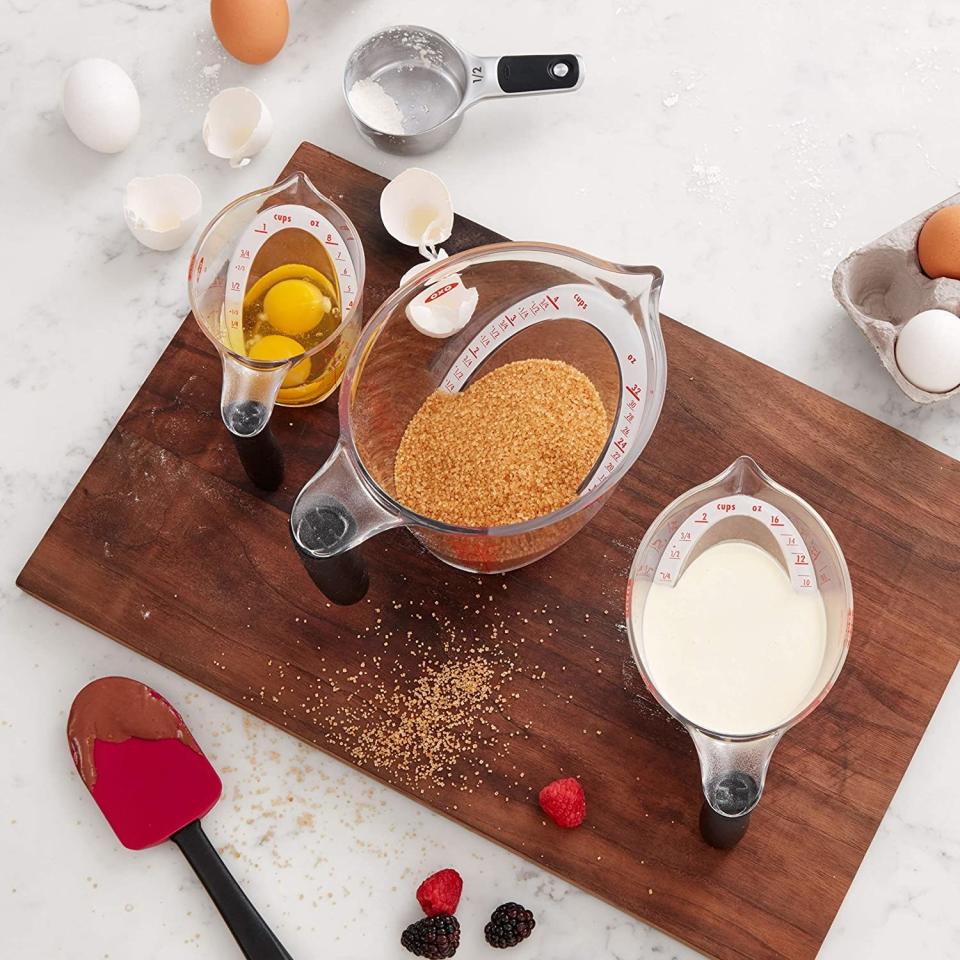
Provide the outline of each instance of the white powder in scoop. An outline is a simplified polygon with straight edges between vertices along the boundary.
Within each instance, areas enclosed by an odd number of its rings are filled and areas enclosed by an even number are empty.
[[[369,78],[355,81],[348,93],[348,99],[353,112],[368,126],[383,133],[398,135],[404,134],[403,117],[398,104],[383,88],[378,82]]]

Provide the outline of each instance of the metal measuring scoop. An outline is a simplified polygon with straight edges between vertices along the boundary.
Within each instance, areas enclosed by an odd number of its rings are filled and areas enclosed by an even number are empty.
[[[375,146],[389,152],[409,155],[429,152],[442,146],[457,131],[466,110],[480,100],[497,97],[566,92],[580,88],[583,76],[582,61],[577,54],[544,54],[492,57],[481,57],[465,52],[437,32],[419,26],[399,25],[377,32],[358,45],[346,61],[343,86],[348,108],[360,133]],[[357,112],[349,97],[355,83],[366,80],[376,82],[396,104],[403,119],[403,134],[380,131]]]

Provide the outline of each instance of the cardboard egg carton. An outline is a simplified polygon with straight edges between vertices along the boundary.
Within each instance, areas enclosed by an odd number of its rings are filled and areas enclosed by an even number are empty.
[[[898,368],[895,357],[895,344],[899,331],[906,322],[922,310],[939,308],[960,314],[960,281],[949,279],[931,279],[921,271],[916,251],[917,238],[921,228],[931,214],[943,207],[960,203],[960,192],[904,223],[852,253],[837,266],[833,275],[833,290],[835,296],[877,351],[883,364],[904,393],[917,403],[932,403],[960,394],[960,385],[947,393],[933,393],[920,389],[905,378]]]

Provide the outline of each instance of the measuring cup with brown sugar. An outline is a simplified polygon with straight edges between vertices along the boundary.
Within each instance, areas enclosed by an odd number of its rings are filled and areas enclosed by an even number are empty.
[[[339,398],[340,440],[328,460],[300,492],[291,514],[291,535],[315,583],[335,602],[352,604],[364,596],[369,579],[358,548],[365,540],[388,529],[404,525],[432,553],[450,566],[477,573],[509,571],[539,560],[577,533],[597,512],[643,450],[660,416],[666,385],[666,355],[657,312],[663,273],[653,266],[621,266],[563,246],[526,242],[483,246],[435,263],[392,294],[372,317],[347,362]],[[607,415],[607,427],[597,455],[568,501],[543,514],[517,522],[494,523],[449,522],[417,512],[397,494],[398,456],[408,426],[431,396],[438,394],[457,395],[495,371],[523,361],[553,361],[582,375],[591,384]],[[409,319],[450,293],[466,305],[459,330],[447,336],[425,336]],[[479,432],[475,442],[492,450],[496,440]]]

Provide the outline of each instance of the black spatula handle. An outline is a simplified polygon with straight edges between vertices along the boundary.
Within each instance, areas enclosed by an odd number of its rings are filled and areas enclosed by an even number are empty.
[[[247,960],[293,960],[248,899],[221,859],[203,831],[199,819],[172,835],[171,839],[179,848],[195,871],[235,938]]]

